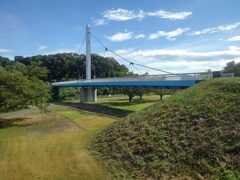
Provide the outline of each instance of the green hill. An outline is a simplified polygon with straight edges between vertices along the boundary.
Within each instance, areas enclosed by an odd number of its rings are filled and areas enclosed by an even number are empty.
[[[93,146],[97,150],[98,154],[110,170],[115,174],[115,178],[154,179],[190,179],[240,179],[240,78],[219,78],[200,83],[194,87],[188,89],[175,94],[169,98],[117,122],[107,127],[94,139]]]

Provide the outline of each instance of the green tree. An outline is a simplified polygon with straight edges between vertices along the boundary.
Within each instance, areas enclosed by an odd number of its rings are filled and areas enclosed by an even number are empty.
[[[164,95],[171,95],[177,90],[163,89],[154,89],[151,91],[157,95],[159,95],[160,99],[161,100],[162,100]]]
[[[221,71],[224,73],[232,73],[239,74],[240,76],[240,62],[236,63],[234,62],[236,61],[232,61],[228,63],[227,63],[223,70]]]
[[[15,57],[15,62],[19,62],[27,66],[33,65],[33,62],[38,63],[38,66],[44,67],[48,70],[48,75],[44,81],[53,82],[78,79],[80,78],[85,79],[86,77],[86,55],[79,55],[75,53],[57,53],[59,54],[44,55],[40,55],[28,57],[18,56]],[[114,58],[110,57],[103,57],[96,54],[92,54],[92,64],[91,68],[92,75],[91,73],[92,78],[94,77],[98,78],[111,77],[118,77],[127,75],[129,73],[127,67],[124,65],[120,65]]]
[[[77,98],[79,98],[80,88],[69,87],[67,88],[61,88],[59,89],[58,100],[73,100]]]
[[[135,89],[136,95],[137,97],[138,95],[141,100],[143,95],[148,93],[150,91],[148,89],[144,88],[137,88]]]
[[[0,75],[1,73],[0,80],[0,112],[5,112],[19,109],[26,108],[31,105],[36,106],[43,110],[44,110],[45,107],[50,98],[50,92],[51,88],[49,84],[47,84],[40,80],[36,77],[30,77],[24,76],[22,72],[15,70],[17,71],[9,71],[5,69],[2,67],[0,67]]]
[[[132,102],[133,97],[136,95],[136,89],[134,88],[122,88],[121,90],[122,94],[124,94],[128,96],[129,100],[129,102]]]
[[[0,56],[0,66],[5,67],[5,68],[11,65],[12,63],[12,61],[7,58]]]
[[[16,65],[14,70],[19,70],[25,75],[30,75],[38,74],[38,78],[47,82],[53,83],[54,82],[73,80],[80,79],[86,79],[86,56],[82,54],[81,55],[74,53],[59,53],[57,54],[32,56],[30,57],[16,56],[14,63]],[[128,71],[127,67],[124,65],[120,65],[114,58],[110,57],[103,57],[96,54],[92,54],[92,64],[91,69],[92,75],[91,73],[92,78],[97,77],[95,78],[113,77],[130,76],[134,75],[133,73]],[[63,94],[69,90],[63,90],[56,88],[52,88],[52,99],[55,101],[61,100],[63,98]],[[21,65],[24,63],[25,67]],[[42,71],[38,72],[40,68]],[[47,73],[47,76],[44,75]],[[61,95],[59,94],[61,91]]]
[[[43,62],[39,61],[34,62],[34,61],[29,64],[31,65],[26,66],[27,72],[27,74],[25,74],[26,76],[31,77],[37,77],[39,79],[45,80],[47,78],[48,72],[47,68],[46,67],[42,67],[41,65],[42,63]]]

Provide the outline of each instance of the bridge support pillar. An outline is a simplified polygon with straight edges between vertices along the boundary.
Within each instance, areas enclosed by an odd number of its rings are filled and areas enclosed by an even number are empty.
[[[91,80],[91,34],[90,29],[91,31],[90,25],[87,25],[86,28],[86,80]],[[95,88],[81,88],[80,91],[80,103],[87,102],[96,102],[97,100],[97,89]]]
[[[95,88],[80,88],[80,103],[87,102],[96,102],[97,100],[97,89]]]

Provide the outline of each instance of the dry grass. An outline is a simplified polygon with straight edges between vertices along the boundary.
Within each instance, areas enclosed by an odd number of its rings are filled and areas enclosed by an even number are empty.
[[[97,131],[116,120],[109,118],[83,114],[78,111],[75,111],[67,109],[61,109],[61,111],[57,111],[46,115],[38,114],[34,114],[4,119],[0,119],[0,179],[72,179],[108,179],[108,174],[104,168],[94,158],[87,149],[88,143],[96,131]]]

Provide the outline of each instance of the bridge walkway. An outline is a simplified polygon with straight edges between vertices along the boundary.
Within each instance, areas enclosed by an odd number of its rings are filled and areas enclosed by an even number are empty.
[[[184,89],[194,85],[200,81],[208,79],[212,78],[211,77],[211,73],[203,72],[205,73],[195,73],[173,74],[151,75],[134,76],[126,77],[99,78],[87,80],[85,79],[78,80],[68,81],[53,83],[52,84],[53,87],[83,87],[85,88],[92,87],[96,88],[101,87],[116,87],[135,88],[139,87],[144,88],[156,88],[177,89]]]

